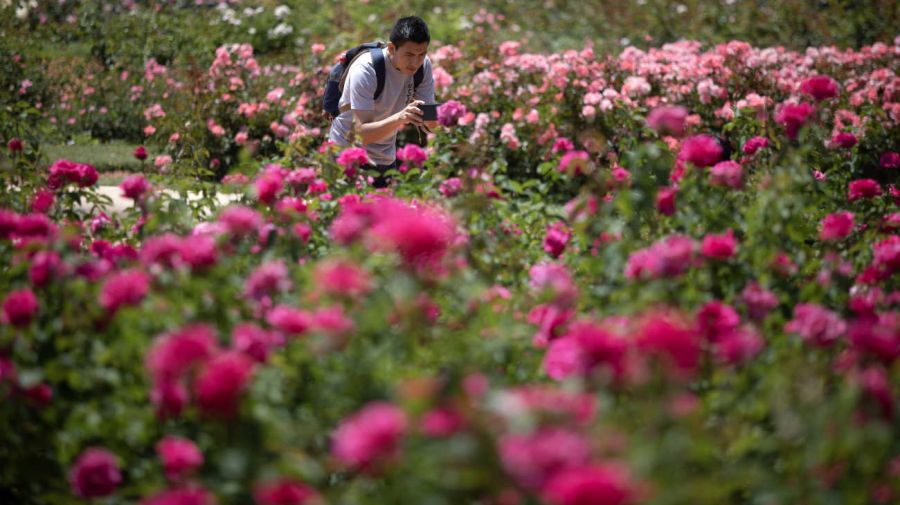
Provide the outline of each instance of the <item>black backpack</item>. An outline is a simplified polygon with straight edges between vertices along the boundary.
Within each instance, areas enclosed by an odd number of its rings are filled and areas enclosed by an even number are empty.
[[[356,58],[368,51],[371,55],[376,73],[377,84],[373,99],[377,100],[383,91],[385,80],[385,60],[382,49],[385,45],[381,42],[372,42],[362,44],[346,51],[338,63],[334,65],[329,75],[322,101],[324,110],[333,118],[337,117],[341,112],[339,104],[347,74],[351,65]],[[424,64],[414,75],[414,88],[418,87],[424,79]]]

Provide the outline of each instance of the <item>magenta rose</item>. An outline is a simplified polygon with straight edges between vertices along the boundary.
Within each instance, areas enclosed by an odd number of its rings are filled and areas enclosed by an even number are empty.
[[[841,319],[839,315],[817,304],[798,304],[794,309],[794,318],[784,325],[785,332],[797,334],[809,344],[820,347],[827,347],[831,345],[841,336],[845,333],[847,327],[845,322]]]
[[[712,259],[724,260],[733,257],[736,253],[738,242],[734,237],[732,230],[728,230],[725,234],[709,234],[704,237],[701,246],[701,254],[706,257]]]
[[[227,418],[233,417],[237,412],[241,395],[248,385],[252,377],[253,369],[253,361],[240,352],[228,351],[210,360],[201,371],[194,384],[194,390],[198,405],[202,413],[212,417]]]
[[[374,402],[368,404],[359,411],[342,421],[333,436],[332,454],[344,464],[355,468],[366,469],[379,460],[394,456],[399,451],[401,440],[407,429],[407,421],[405,413],[395,405],[385,402]]]
[[[827,241],[839,241],[849,236],[853,229],[854,225],[854,214],[843,210],[842,212],[834,213],[828,215],[822,220],[819,235],[820,240]]]
[[[650,128],[660,134],[667,134],[679,137],[684,134],[685,128],[685,121],[689,113],[685,107],[679,106],[661,106],[652,110],[647,117],[647,123]]]
[[[879,162],[881,168],[887,170],[897,169],[900,165],[900,153],[889,151],[880,155]]]
[[[156,446],[157,453],[162,461],[165,472],[168,479],[173,481],[181,479],[194,470],[202,466],[204,459],[202,454],[195,444],[190,440],[172,436],[167,436],[158,442]]]
[[[259,485],[254,492],[254,497],[257,505],[303,505],[318,501],[321,498],[314,488],[290,478],[282,478]]]
[[[786,134],[790,140],[796,139],[800,129],[805,125],[808,119],[815,111],[815,107],[807,103],[796,104],[788,103],[782,103],[776,112],[775,120],[785,128]]]
[[[88,448],[81,453],[70,470],[69,481],[74,493],[79,497],[89,499],[107,496],[113,493],[122,482],[122,478],[115,455],[103,448]]]
[[[230,234],[237,237],[247,236],[256,233],[263,223],[263,218],[258,212],[251,208],[240,205],[232,205],[223,210],[218,217],[218,221],[223,224]]]
[[[584,466],[562,470],[554,475],[543,488],[541,494],[549,505],[627,505],[635,502],[635,492],[632,485],[624,471],[614,467],[598,464],[591,466]]]
[[[801,82],[800,91],[818,101],[821,101],[838,96],[838,83],[829,76],[819,75],[808,78]]]
[[[715,164],[710,170],[709,180],[711,185],[716,186],[721,186],[738,189],[743,185],[743,170],[741,165],[735,161],[727,160]]]
[[[131,269],[112,274],[103,284],[100,295],[100,303],[108,312],[113,313],[123,306],[130,305],[135,305],[141,302],[148,292],[151,278],[149,274],[138,270]]]
[[[140,200],[150,189],[150,185],[143,175],[137,174],[126,177],[119,186],[122,191],[122,196],[135,200]]]
[[[756,136],[747,140],[742,149],[742,151],[745,155],[752,156],[761,149],[768,147],[769,142],[767,138],[758,136]]]
[[[658,212],[663,215],[670,216],[674,214],[676,209],[675,206],[675,200],[677,192],[677,189],[673,187],[662,187],[657,193],[655,198],[656,200],[655,204]]]
[[[19,290],[13,291],[8,294],[3,303],[3,316],[5,321],[11,325],[21,327],[29,325],[37,312],[39,308],[38,299],[30,289],[26,288]]]
[[[711,166],[720,161],[723,151],[722,147],[714,137],[707,135],[697,135],[688,138],[683,142],[679,153],[678,158],[701,168]]]
[[[875,197],[881,195],[882,192],[879,183],[873,179],[859,179],[850,182],[848,188],[848,201],[851,202],[861,199],[866,199]]]

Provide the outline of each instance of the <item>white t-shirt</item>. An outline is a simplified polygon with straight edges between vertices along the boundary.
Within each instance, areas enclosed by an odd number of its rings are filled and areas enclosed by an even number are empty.
[[[350,145],[347,139],[353,126],[352,110],[375,111],[374,121],[379,121],[402,110],[413,99],[422,100],[426,103],[434,103],[434,84],[430,59],[426,56],[423,64],[424,70],[423,80],[413,94],[414,77],[405,75],[393,67],[384,48],[385,68],[385,81],[383,90],[377,101],[373,99],[377,84],[377,78],[371,55],[368,51],[355,59],[349,70],[338,106],[342,108],[349,104],[352,109],[342,113],[333,120],[329,134],[329,139],[342,146]],[[379,142],[364,145],[370,160],[377,165],[390,165],[396,160],[396,132],[389,137]]]

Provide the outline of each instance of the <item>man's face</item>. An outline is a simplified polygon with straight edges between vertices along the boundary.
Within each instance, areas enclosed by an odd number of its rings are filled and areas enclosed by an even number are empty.
[[[418,43],[411,41],[406,41],[398,47],[394,47],[393,43],[388,42],[388,52],[392,63],[396,69],[406,75],[414,75],[417,70],[423,65],[426,55],[428,47],[428,42]]]

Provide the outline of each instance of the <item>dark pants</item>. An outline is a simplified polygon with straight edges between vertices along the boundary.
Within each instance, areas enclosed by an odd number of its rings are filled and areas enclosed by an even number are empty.
[[[377,175],[374,175],[374,181],[373,186],[376,188],[385,188],[389,185],[391,181],[391,176],[385,175],[387,171],[397,168],[397,162],[395,161],[394,163],[387,165],[375,165],[371,170],[377,173]]]

